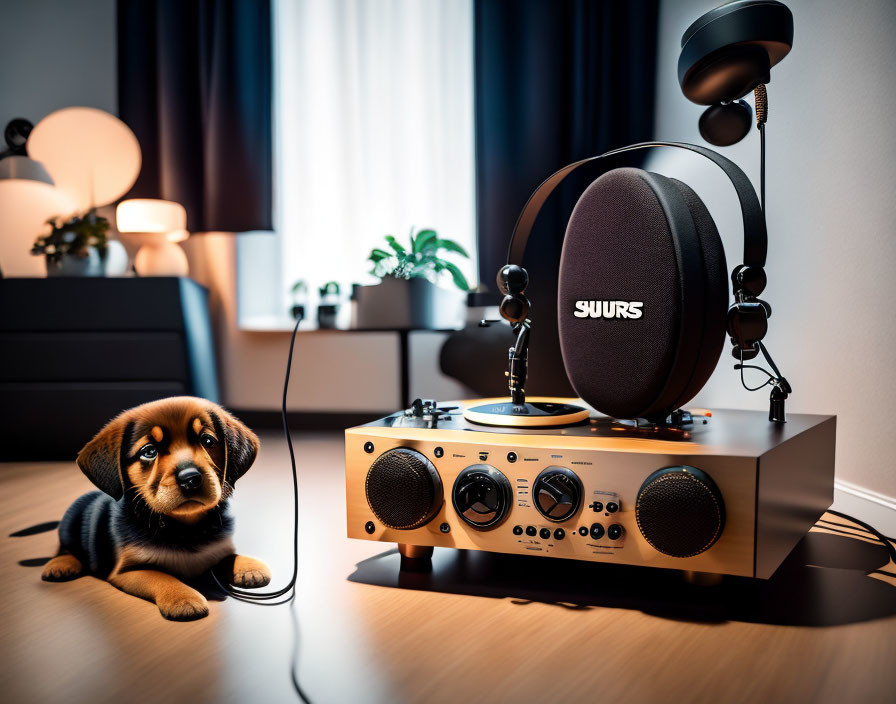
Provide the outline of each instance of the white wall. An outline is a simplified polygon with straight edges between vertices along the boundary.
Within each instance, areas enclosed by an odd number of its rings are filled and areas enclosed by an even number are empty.
[[[0,16],[0,130],[14,117],[23,117],[35,124],[46,115],[59,108],[78,105],[98,108],[117,114],[116,35],[115,0],[29,0],[18,2],[3,0]]]
[[[78,105],[96,107],[117,115],[116,0],[28,0],[24,2],[3,2],[0,20],[0,129],[13,117],[24,117],[36,123],[48,113],[63,107]],[[236,324],[236,279],[235,236],[218,233],[192,237],[184,246],[191,261],[192,277],[210,288],[219,347],[219,365],[225,404],[238,409],[275,409],[279,407],[289,335],[282,333],[252,333],[239,330]],[[398,345],[394,334],[366,335],[302,335],[297,342],[288,406],[295,411],[383,411],[399,407]],[[431,335],[412,340],[412,394],[441,398],[467,394],[461,387],[438,374]],[[124,242],[133,253],[133,242]]]
[[[896,72],[896,4],[889,0],[786,0],[794,15],[795,33],[793,52],[771,71],[767,135],[767,206],[770,242],[767,297],[774,309],[766,344],[794,388],[788,411],[838,414],[837,479],[896,498],[894,399],[896,391],[896,327],[890,306],[896,297],[896,146],[894,76]],[[702,144],[696,124],[702,108],[687,101],[679,90],[676,73],[681,34],[695,18],[718,3],[711,0],[664,0],[661,4],[657,80],[656,137]],[[705,200],[721,230],[730,265],[741,261],[741,225],[733,191],[716,167],[689,156],[663,155],[651,167],[689,182]],[[742,390],[727,348],[717,371],[694,403],[710,407],[767,408],[767,393]],[[718,150],[741,165],[758,187],[758,134],[754,131],[742,144]]]
[[[237,321],[237,264],[235,234],[210,233],[192,237],[184,243],[191,265],[191,277],[210,288],[218,338],[219,364],[224,403],[234,409],[271,410],[279,408],[290,334],[282,332],[251,332],[238,329]],[[400,406],[398,339],[394,333],[299,333],[296,343],[287,405],[290,410],[330,412],[379,412],[397,410]],[[444,336],[430,333],[414,333],[410,340],[410,395],[444,400],[470,397],[470,392],[438,371],[438,351]]]

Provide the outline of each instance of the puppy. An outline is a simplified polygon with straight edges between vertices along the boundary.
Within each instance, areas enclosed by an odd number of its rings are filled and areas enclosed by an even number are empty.
[[[196,397],[174,397],[138,406],[117,416],[80,451],[77,460],[80,469],[100,490],[83,495],[67,510],[58,528],[61,549],[45,567],[41,578],[47,581],[66,581],[88,574],[103,578],[122,591],[154,602],[167,620],[194,620],[208,615],[206,597],[183,582],[216,567],[216,575],[225,574],[230,584],[248,589],[268,585],[271,576],[268,566],[260,560],[236,554],[231,538],[233,521],[226,506],[236,481],[252,466],[259,447],[258,436],[219,406]]]

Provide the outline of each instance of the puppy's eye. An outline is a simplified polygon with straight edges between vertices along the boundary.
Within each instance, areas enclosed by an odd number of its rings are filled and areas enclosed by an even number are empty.
[[[150,461],[155,459],[158,454],[157,448],[151,444],[146,444],[139,452],[139,458],[142,460]]]
[[[204,447],[209,449],[213,447],[217,444],[217,439],[209,434],[205,433],[200,436],[200,442]]]

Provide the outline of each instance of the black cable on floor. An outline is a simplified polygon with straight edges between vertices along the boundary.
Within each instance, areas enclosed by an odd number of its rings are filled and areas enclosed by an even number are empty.
[[[876,529],[865,522],[843,513],[832,509],[828,509],[827,513],[834,515],[853,522],[865,529],[881,542],[887,551],[891,561],[896,565],[896,548],[889,539]]]
[[[281,416],[283,431],[288,445],[293,484],[293,571],[290,579],[284,587],[273,591],[259,593],[253,590],[246,590],[223,584],[212,570],[212,576],[217,585],[227,594],[237,600],[257,605],[274,606],[289,603],[293,628],[294,644],[290,671],[291,681],[296,692],[302,701],[310,704],[310,699],[301,687],[296,670],[297,666],[299,633],[298,620],[295,612],[296,586],[298,571],[298,533],[299,520],[298,497],[298,481],[295,454],[287,419],[287,397],[295,340],[302,319],[298,319],[294,328],[290,342],[282,395]],[[286,598],[281,598],[288,594]]]

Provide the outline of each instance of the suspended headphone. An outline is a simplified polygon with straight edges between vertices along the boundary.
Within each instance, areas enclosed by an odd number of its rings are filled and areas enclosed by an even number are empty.
[[[545,200],[567,176],[582,165],[620,153],[657,147],[670,147],[696,152],[721,167],[735,188],[743,217],[744,259],[731,273],[735,302],[728,308],[728,283],[723,246],[712,218],[699,197],[685,183],[640,169],[624,168],[605,173],[588,187],[575,206],[564,239],[558,290],[558,314],[561,349],[567,374],[577,393],[599,411],[614,417],[662,419],[695,396],[709,378],[720,356],[726,327],[739,360],[757,356],[772,308],[758,298],[767,284],[764,269],[767,247],[766,223],[756,193],[743,171],[728,159],[704,147],[676,142],[650,142],[632,145],[568,165],[545,180],[530,197],[515,226],[508,253],[508,264],[500,270],[496,282],[505,295],[500,307],[503,317],[517,325],[526,319],[530,306],[525,294],[529,276],[521,264],[531,230]]]
[[[715,146],[728,146],[742,140],[749,132],[752,114],[749,104],[740,98],[757,88],[757,119],[764,120],[764,85],[770,81],[770,69],[785,57],[792,48],[794,27],[791,11],[783,4],[774,0],[736,0],[707,12],[688,27],[681,40],[681,52],[678,63],[678,78],[683,94],[694,103],[711,106],[700,117],[699,126],[701,137]]]

